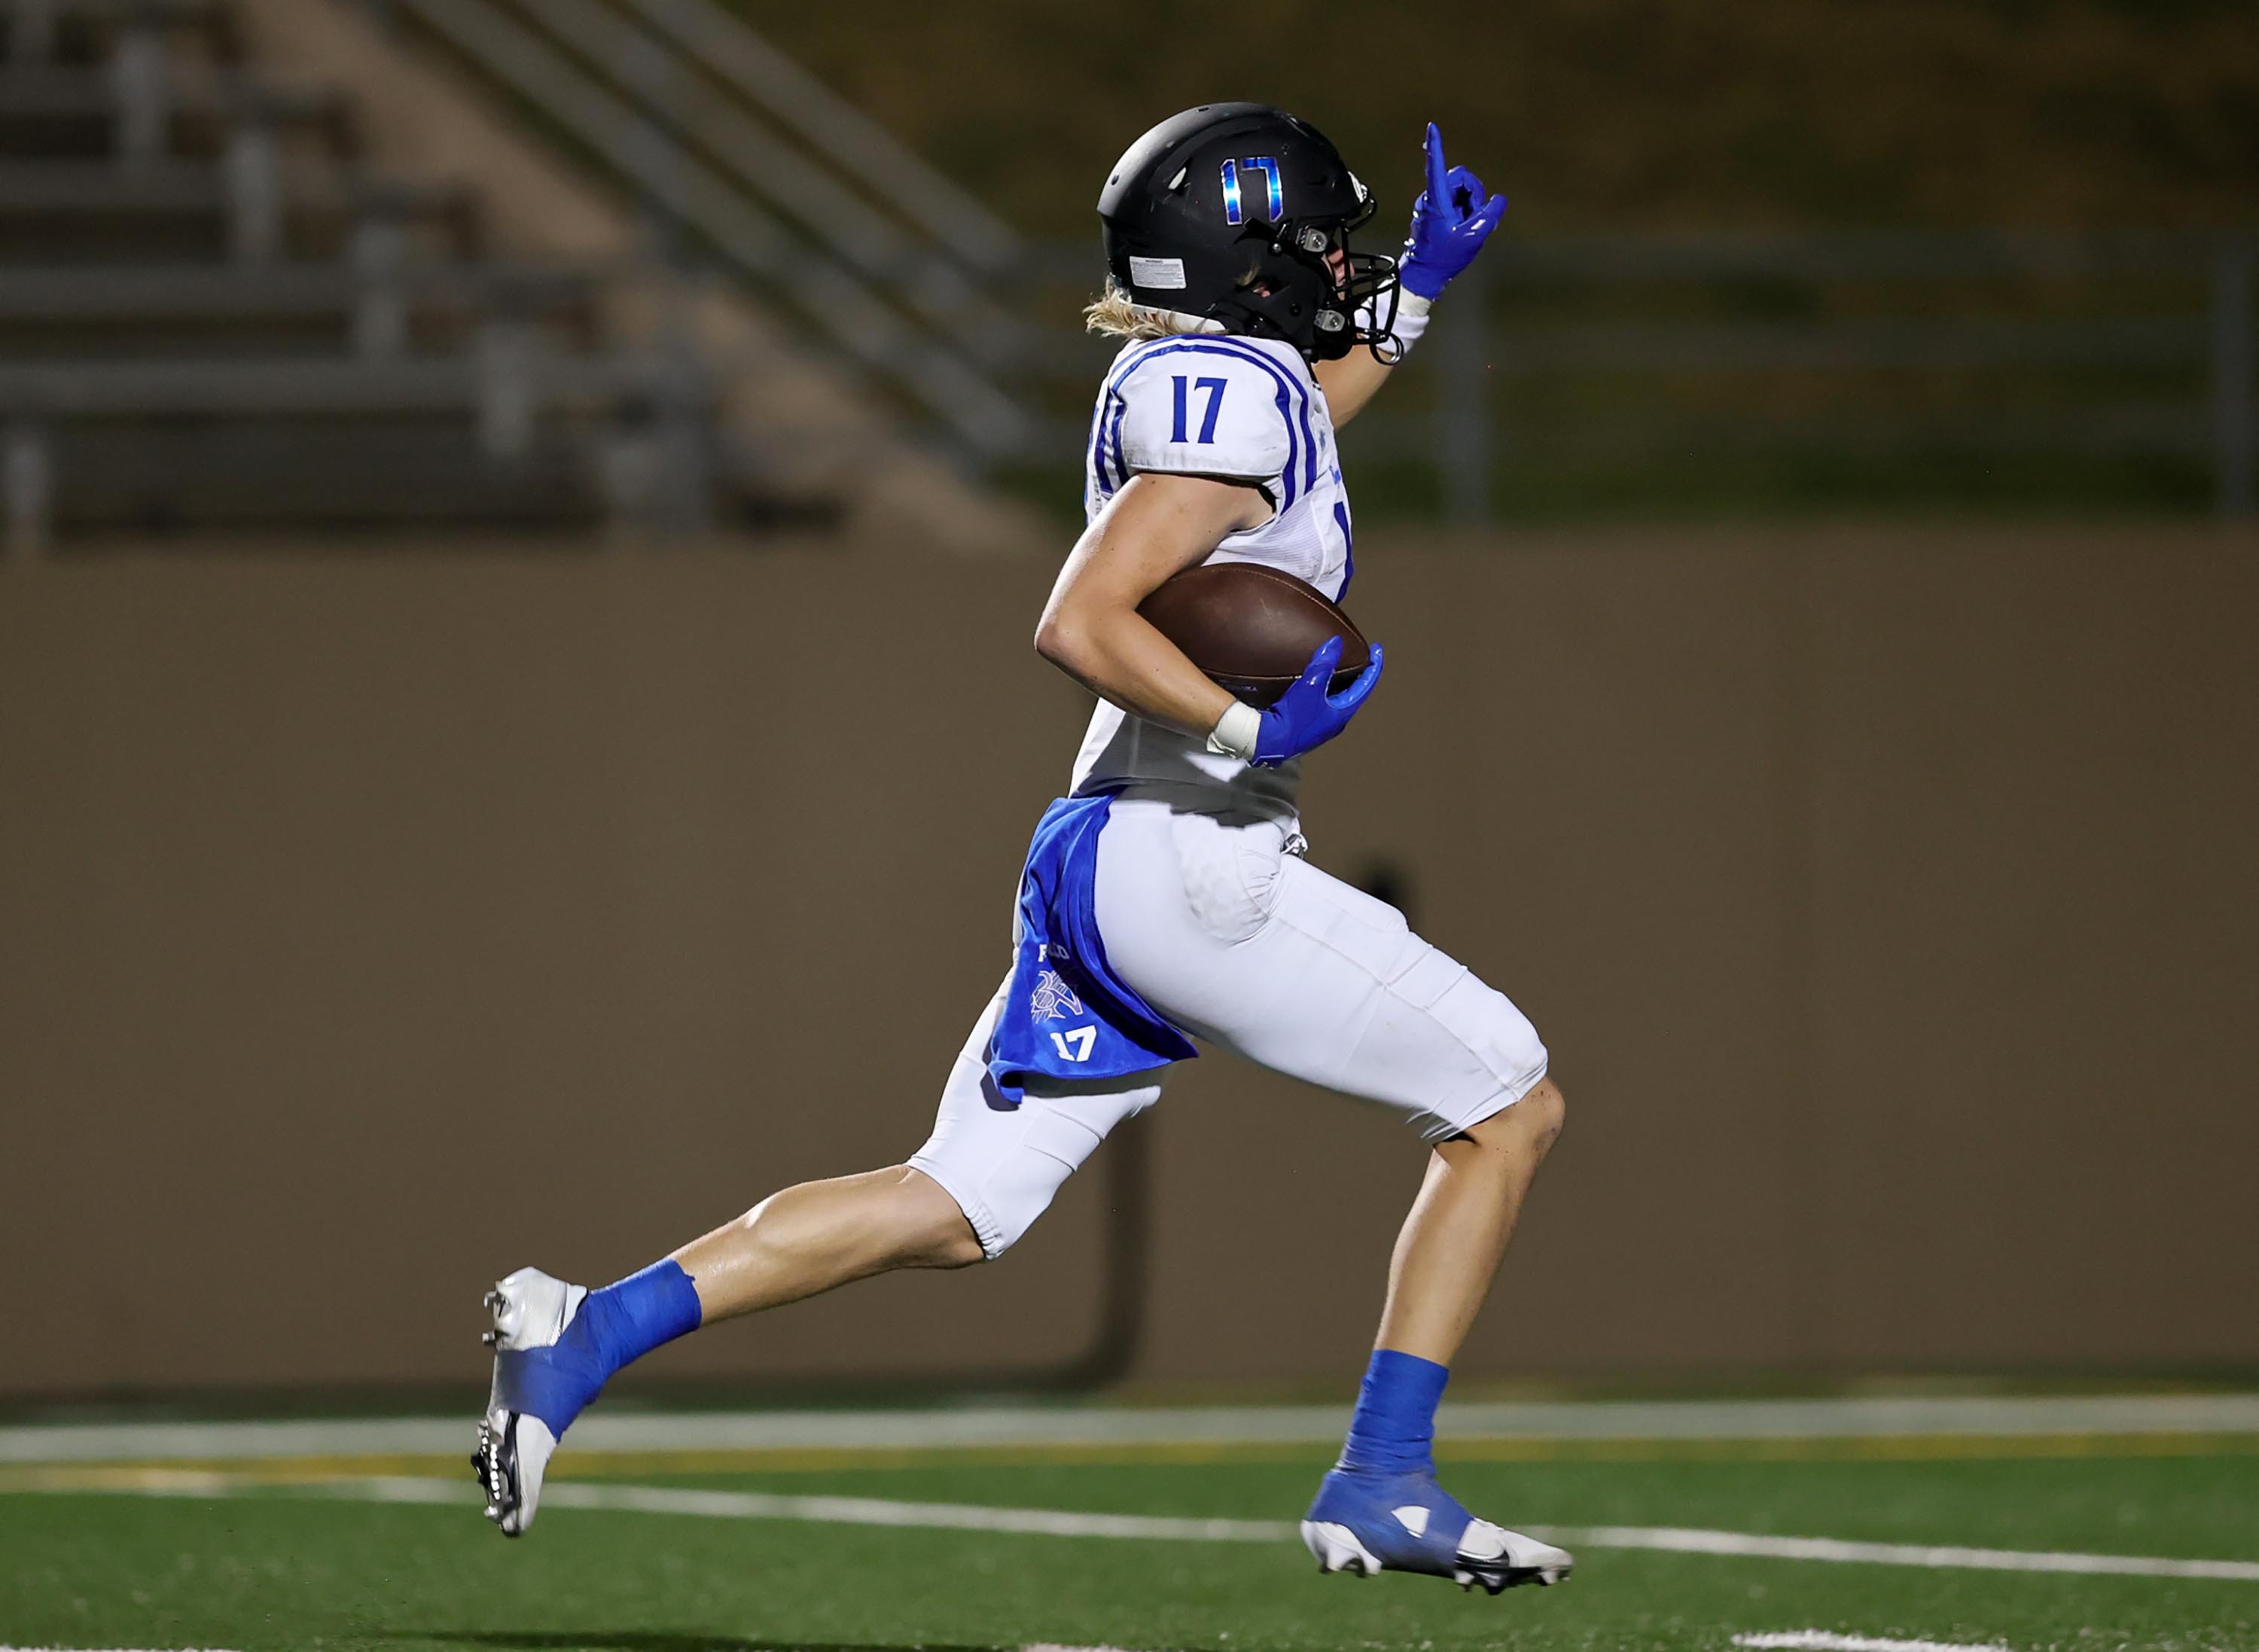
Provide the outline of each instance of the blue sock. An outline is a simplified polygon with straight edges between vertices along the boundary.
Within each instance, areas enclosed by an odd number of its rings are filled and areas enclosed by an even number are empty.
[[[658,1347],[699,1328],[703,1314],[694,1284],[677,1262],[666,1258],[588,1295],[563,1340],[579,1342],[600,1362],[605,1378]]]
[[[616,1371],[659,1346],[698,1328],[703,1315],[694,1285],[679,1264],[666,1259],[588,1295],[557,1343],[551,1348],[500,1353],[496,1359],[496,1394],[507,1404],[541,1419],[559,1438]]]
[[[1336,1467],[1352,1471],[1379,1474],[1433,1471],[1432,1447],[1436,1411],[1449,1378],[1449,1367],[1414,1356],[1385,1348],[1373,1353],[1364,1378],[1346,1442]]]

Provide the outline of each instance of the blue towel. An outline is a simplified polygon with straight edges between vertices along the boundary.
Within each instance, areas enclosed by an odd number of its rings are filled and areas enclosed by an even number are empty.
[[[1197,1056],[1194,1047],[1113,972],[1108,963],[1094,912],[1097,845],[1114,799],[1101,795],[1056,800],[1044,814],[1031,841],[1019,893],[1014,972],[987,1050],[988,1104],[1005,1111],[1020,1105],[1026,1083],[1037,1077],[1067,1080],[1117,1079]]]

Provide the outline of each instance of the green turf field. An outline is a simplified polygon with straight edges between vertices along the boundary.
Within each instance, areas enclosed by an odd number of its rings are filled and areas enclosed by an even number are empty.
[[[2239,1561],[2246,1577],[2221,1579],[2005,1570],[1586,1548],[1566,1587],[1470,1596],[1435,1579],[1319,1577],[1298,1543],[1242,1528],[1232,1542],[1061,1535],[556,1506],[523,1542],[508,1542],[480,1520],[467,1478],[450,1503],[373,1503],[354,1485],[232,1485],[173,1494],[52,1490],[0,1492],[0,1646],[72,1648],[624,1648],[624,1652],[697,1652],[697,1648],[1087,1647],[1229,1648],[1732,1648],[1735,1634],[1807,1630],[2021,1648],[2259,1648],[2259,1452],[2169,1442],[2120,1446],[2121,1456],[1990,1456],[1964,1443],[1936,1456],[1801,1446],[1791,1456],[1737,1456],[1731,1448],[1447,1463],[1447,1480],[1471,1505],[1507,1523],[1566,1527],[1682,1527],[1900,1544]],[[1087,1461],[936,1458],[876,1465],[666,1473],[665,1463],[590,1462],[601,1473],[557,1482],[593,1499],[641,1486],[1263,1521],[1295,1519],[1327,1455],[1298,1449],[1172,1462],[1119,1451]],[[433,1461],[377,1489],[453,1498]]]

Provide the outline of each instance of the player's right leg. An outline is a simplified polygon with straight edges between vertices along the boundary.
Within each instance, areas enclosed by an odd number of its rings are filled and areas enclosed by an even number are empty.
[[[1399,1110],[1431,1146],[1429,1174],[1395,1250],[1387,1309],[1340,1464],[1326,1478],[1303,1523],[1304,1538],[1325,1570],[1424,1572],[1490,1589],[1560,1580],[1573,1564],[1566,1552],[1473,1516],[1438,1485],[1431,1450],[1434,1414],[1453,1357],[1486,1292],[1530,1179],[1562,1122],[1559,1093],[1545,1080],[1547,1054],[1521,1012],[1455,961],[1412,933],[1400,913],[1288,854],[1283,826],[1172,811],[1158,801],[1117,801],[1101,843],[1096,895],[1109,961],[1122,979],[1172,1022],[1270,1067]]]
[[[952,1065],[931,1137],[907,1165],[787,1188],[637,1274],[594,1292],[529,1268],[507,1276],[488,1295],[495,1355],[493,1389],[472,1462],[488,1497],[487,1517],[512,1536],[532,1523],[549,1459],[569,1426],[615,1372],[647,1351],[705,1324],[809,1297],[852,1280],[897,1269],[958,1267],[1001,1254],[1023,1235],[1113,1125],[1151,1104],[1160,1093],[1159,1072],[1102,1084],[1031,1086],[1016,1109],[989,1106],[983,1056],[1004,995],[1000,988]]]
[[[1514,1105],[1434,1145],[1426,1178],[1394,1246],[1380,1328],[1340,1460],[1325,1478],[1303,1523],[1304,1539],[1323,1570],[1365,1573],[1387,1569],[1430,1572],[1496,1593],[1518,1583],[1558,1583],[1574,1564],[1566,1551],[1472,1516],[1439,1485],[1433,1457],[1434,1416],[1453,1358],[1487,1292],[1532,1178],[1562,1125],[1562,1099],[1549,1081],[1539,1081]]]

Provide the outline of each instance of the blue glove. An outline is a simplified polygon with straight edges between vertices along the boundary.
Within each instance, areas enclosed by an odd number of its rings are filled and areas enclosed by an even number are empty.
[[[1368,664],[1350,686],[1336,695],[1327,692],[1343,652],[1343,638],[1335,636],[1319,646],[1305,671],[1260,717],[1253,764],[1272,766],[1320,746],[1340,734],[1373,689],[1382,669],[1382,649],[1373,645]]]
[[[1425,139],[1427,188],[1415,203],[1410,233],[1397,272],[1403,290],[1431,300],[1470,265],[1507,209],[1504,195],[1487,195],[1479,178],[1464,166],[1445,167],[1440,131],[1430,122]]]

